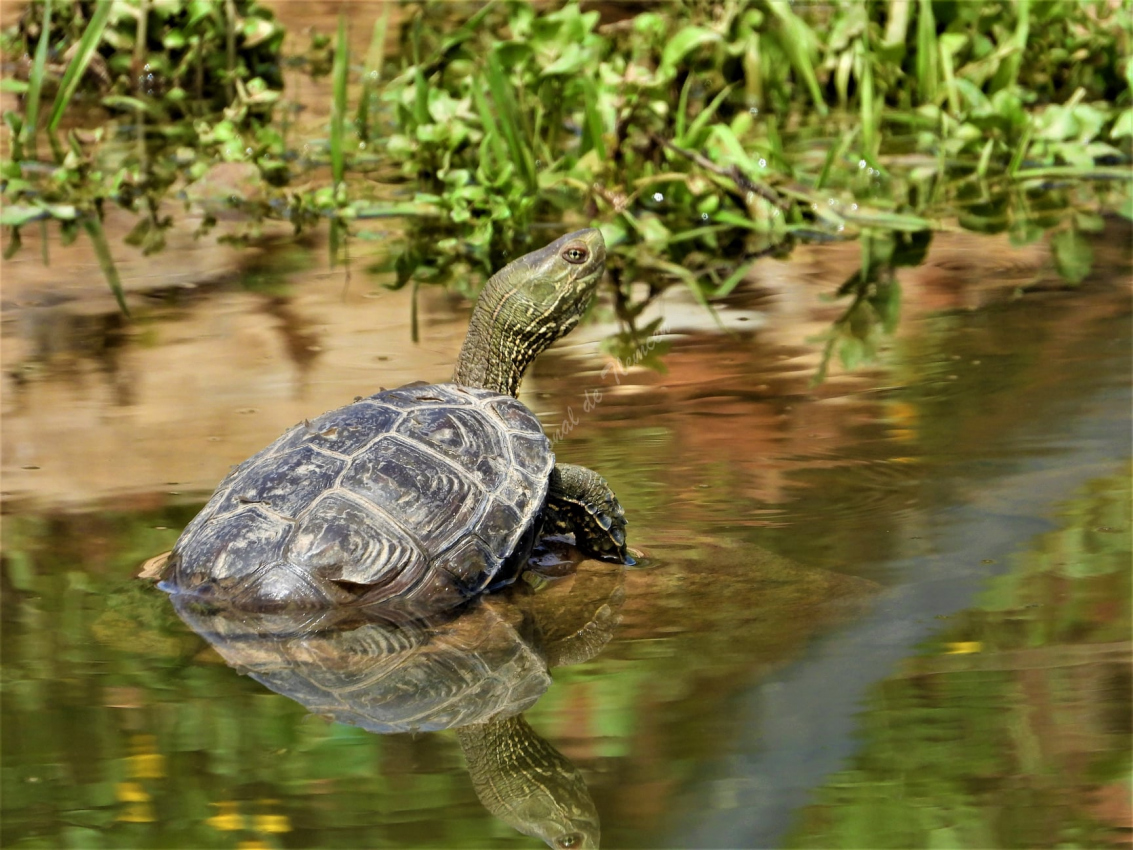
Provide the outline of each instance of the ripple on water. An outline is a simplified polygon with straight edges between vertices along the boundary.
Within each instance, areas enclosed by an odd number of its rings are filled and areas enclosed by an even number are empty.
[[[819,453],[803,457],[790,458],[789,488],[794,498],[813,503],[818,497],[822,516],[835,519],[857,517],[882,511],[889,515],[909,512],[917,505],[925,478],[924,464],[917,457],[869,458],[855,458],[833,453]],[[842,494],[840,499],[826,499],[828,493]]]

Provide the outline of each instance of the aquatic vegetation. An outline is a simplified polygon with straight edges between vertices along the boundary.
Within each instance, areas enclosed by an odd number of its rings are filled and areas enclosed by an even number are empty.
[[[375,5],[373,38],[358,87],[343,26],[335,39],[318,35],[296,62],[332,78],[332,109],[326,140],[289,138],[278,84],[283,28],[255,4],[135,0],[100,4],[33,3],[8,48],[30,57],[28,79],[4,81],[24,96],[24,113],[7,112],[11,156],[0,165],[10,252],[19,248],[21,226],[54,218],[70,239],[81,222],[97,244],[102,207],[113,202],[139,214],[133,241],[148,252],[160,250],[171,219],[159,206],[206,177],[218,163],[249,163],[263,177],[253,192],[226,200],[248,223],[229,240],[254,239],[263,220],[288,220],[298,232],[328,220],[332,263],[352,237],[373,238],[355,223],[371,217],[401,217],[403,239],[378,266],[396,272],[395,286],[439,283],[471,293],[496,267],[542,240],[537,227],[599,223],[608,242],[616,312],[631,347],[641,334],[635,322],[648,302],[671,283],[683,284],[705,306],[730,294],[760,257],[787,252],[796,240],[863,238],[863,270],[843,294],[877,299],[879,253],[867,246],[956,226],[1032,241],[1049,233],[1058,269],[1071,281],[1082,280],[1091,262],[1080,234],[1105,209],[1133,215],[1128,168],[1133,137],[1133,63],[1120,5],[1106,2],[841,2],[811,6],[764,0],[696,2],[601,12],[570,3],[539,15],[526,0],[499,0],[477,5],[424,2],[403,6],[394,57],[385,55],[390,6]],[[110,111],[133,111],[135,125],[98,124],[57,137],[62,115],[80,122],[72,95],[86,87]],[[36,159],[39,100],[69,56],[47,130],[54,162]],[[1044,203],[1051,190],[1087,184],[1086,200],[1064,207]],[[841,347],[846,366],[870,347]],[[125,133],[137,141],[133,151],[109,144]],[[376,174],[388,190],[376,196],[368,178]],[[859,329],[869,312],[850,307]],[[648,284],[635,301],[632,283]]]

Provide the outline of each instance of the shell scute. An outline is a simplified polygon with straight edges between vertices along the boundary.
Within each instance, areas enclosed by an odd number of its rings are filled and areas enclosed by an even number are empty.
[[[301,524],[283,552],[286,560],[303,570],[326,580],[373,586],[388,597],[403,592],[413,585],[427,568],[428,560],[417,542],[396,520],[344,493],[332,492],[319,497],[303,516]]]
[[[447,407],[431,407],[410,411],[399,423],[395,431],[411,440],[438,452],[472,474],[482,488],[493,491],[505,478],[507,468],[499,459],[508,455],[506,435],[478,410]]]
[[[364,452],[354,458],[339,481],[342,488],[388,510],[432,552],[440,551],[474,519],[482,492],[451,463],[446,462],[417,444],[397,435],[386,435],[376,441]]]
[[[284,544],[293,527],[291,523],[269,513],[253,504],[223,517],[216,517],[205,523],[184,544],[174,549],[181,580],[192,588],[207,580],[232,584],[235,580],[248,579],[263,567],[280,562]]]
[[[321,493],[332,487],[345,466],[345,461],[318,451],[311,445],[300,446],[257,466],[240,472],[227,488],[227,493],[216,509],[217,516],[239,509],[241,505],[258,504],[287,519],[293,519],[308,506]]]
[[[397,388],[383,391],[370,397],[369,400],[391,405],[403,409],[416,408],[432,405],[466,406],[475,404],[475,395],[458,391],[466,388],[459,388],[454,385],[436,384],[428,384],[417,382]]]
[[[498,397],[488,403],[488,407],[501,419],[509,430],[545,439],[543,430],[538,420],[529,409],[516,399],[509,397]]]
[[[517,509],[498,499],[492,499],[477,525],[476,534],[485,542],[492,552],[498,553],[499,558],[511,552],[518,538],[527,526],[520,522],[521,514]]]
[[[391,431],[402,414],[400,410],[366,400],[325,413],[304,425],[303,443],[340,455],[351,456],[361,450],[378,435]]]
[[[499,566],[499,556],[478,536],[469,534],[463,537],[435,560],[435,573],[444,574],[445,580],[455,588],[468,594],[481,590]]]
[[[271,607],[320,607],[348,601],[348,595],[337,588],[322,581],[318,577],[300,569],[293,562],[283,559],[274,563],[266,564],[245,579],[239,593],[255,600],[256,604]]]

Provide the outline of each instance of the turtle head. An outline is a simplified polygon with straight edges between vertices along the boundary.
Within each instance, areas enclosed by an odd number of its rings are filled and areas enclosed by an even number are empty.
[[[454,374],[454,381],[460,385],[485,388],[514,396],[525,369],[536,356],[554,341],[573,329],[589,305],[605,269],[605,243],[599,230],[590,228],[568,234],[540,249],[516,259],[491,277],[482,290]]]

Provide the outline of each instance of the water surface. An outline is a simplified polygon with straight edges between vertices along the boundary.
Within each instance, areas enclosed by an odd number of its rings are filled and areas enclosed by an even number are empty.
[[[1129,839],[1130,303],[1127,230],[1112,222],[1088,280],[1074,289],[1058,282],[1040,245],[1017,250],[994,238],[939,235],[924,266],[901,270],[903,321],[874,364],[812,384],[835,305],[822,298],[857,259],[853,244],[801,248],[787,261],[765,260],[722,312],[726,333],[679,296],[663,302],[664,335],[654,352],[666,371],[620,366],[600,352],[601,323],[582,329],[542,356],[526,379],[521,396],[558,435],[557,456],[599,469],[622,499],[646,565],[625,572],[615,627],[592,659],[553,668],[548,688],[522,716],[584,778],[608,847],[1100,846]],[[357,274],[348,286],[300,244],[215,278],[199,291],[157,292],[133,324],[117,322],[98,281],[75,298],[9,300],[4,309],[2,842],[7,846],[187,847],[538,847],[479,801],[456,732],[380,735],[326,720],[235,670],[176,617],[166,596],[134,578],[143,560],[168,548],[226,470],[296,422],[386,385],[446,378],[462,336],[468,305],[443,296],[425,298],[420,345],[409,344],[407,298]],[[4,273],[18,276],[38,255],[28,249]]]

